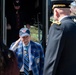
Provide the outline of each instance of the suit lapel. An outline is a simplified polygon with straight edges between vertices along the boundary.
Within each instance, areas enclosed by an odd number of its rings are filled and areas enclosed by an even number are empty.
[[[35,59],[35,50],[36,52],[35,48],[36,50],[35,45],[31,40],[30,44],[31,42],[31,55],[32,65],[31,66],[33,70],[33,68],[36,64]]]
[[[23,60],[23,47],[22,42],[20,42],[18,48],[18,56],[22,57]]]

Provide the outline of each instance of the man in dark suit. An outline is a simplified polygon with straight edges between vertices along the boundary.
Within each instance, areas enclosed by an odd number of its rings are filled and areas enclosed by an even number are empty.
[[[27,13],[24,13],[21,7],[21,1],[17,0],[13,0],[15,1],[11,4],[13,4],[13,8],[11,9],[10,10],[7,15],[7,24],[8,22],[7,27],[7,31],[8,29],[7,34],[7,45],[10,46],[10,44],[19,38],[18,34],[19,30],[19,29],[23,27],[26,19],[25,18],[25,14]],[[12,33],[12,37],[11,35]]]
[[[51,26],[49,32],[48,42],[45,55],[44,70],[44,75],[76,75],[76,17],[74,16],[70,16],[70,11],[69,4],[73,1],[71,0],[51,0],[53,12],[54,14],[54,22]]]

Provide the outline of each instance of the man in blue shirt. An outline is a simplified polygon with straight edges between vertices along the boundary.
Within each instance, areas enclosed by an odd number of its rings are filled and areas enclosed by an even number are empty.
[[[25,65],[24,62],[25,64],[24,59],[25,57],[23,56],[27,53],[24,51],[24,46],[28,46],[28,50],[29,60],[29,68],[28,72],[29,70],[29,75],[43,75],[43,71],[44,59],[44,54],[42,46],[38,43],[31,41],[30,32],[28,28],[21,28],[19,32],[19,36],[20,38],[15,42],[11,44],[10,49],[14,51],[17,57],[18,62],[18,66],[20,70],[21,74],[22,75],[28,75],[26,74],[25,74],[24,69]]]

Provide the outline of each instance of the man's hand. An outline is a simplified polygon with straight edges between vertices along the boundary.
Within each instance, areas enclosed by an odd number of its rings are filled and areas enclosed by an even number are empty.
[[[12,48],[10,49],[15,50],[18,45],[19,41],[20,43],[21,38],[19,38],[12,47]]]

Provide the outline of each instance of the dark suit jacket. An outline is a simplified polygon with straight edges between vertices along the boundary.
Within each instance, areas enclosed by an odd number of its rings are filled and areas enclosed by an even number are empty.
[[[18,28],[17,21],[17,15],[15,10],[11,10],[13,11],[8,12],[7,17],[7,24],[10,24],[11,26],[11,30],[7,30],[7,45],[10,46],[10,44],[19,38],[19,32],[20,28],[24,27],[25,19],[25,13],[24,13],[21,11],[19,11],[19,19],[20,21],[19,22],[20,24]],[[11,39],[10,41],[8,40]],[[11,35],[12,33],[12,37]]]
[[[65,18],[61,20],[61,24],[57,25],[59,24],[53,24],[50,29],[48,41],[46,52],[45,57],[44,71],[44,75],[76,75],[76,17],[72,17],[72,16],[70,17],[65,17]]]

